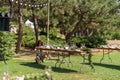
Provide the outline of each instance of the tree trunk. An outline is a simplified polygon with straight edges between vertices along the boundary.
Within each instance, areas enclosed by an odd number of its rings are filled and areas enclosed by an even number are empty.
[[[13,16],[13,10],[14,12],[13,8],[14,10],[13,5],[13,4],[12,0],[9,0],[10,8],[10,18],[14,17]]]
[[[71,41],[72,35],[78,31],[79,31],[79,27],[82,27],[82,22],[83,16],[81,15],[79,19],[81,20],[75,25],[75,27],[71,32],[67,33],[66,38],[66,43],[69,43],[67,44],[71,43]]]
[[[35,7],[35,0],[31,0],[32,6],[33,4],[32,9],[32,13],[34,25],[34,29],[36,38],[36,45],[39,40],[40,40],[38,28],[37,18],[35,14],[35,9],[34,11]]]
[[[18,37],[16,49],[16,53],[18,53],[21,47],[22,41],[23,28],[22,27],[22,5],[20,4],[22,1],[23,0],[18,0],[18,13],[19,11],[18,15],[19,13],[18,17],[19,29],[18,33]]]
[[[79,30],[80,29],[78,29],[81,23],[79,22],[78,22],[75,27],[71,32],[67,33],[66,38],[66,43],[68,43],[68,46],[71,42],[71,39],[73,34]]]
[[[36,39],[36,44],[40,39],[39,35],[38,26],[37,19],[35,14],[33,14],[33,17],[34,27]]]

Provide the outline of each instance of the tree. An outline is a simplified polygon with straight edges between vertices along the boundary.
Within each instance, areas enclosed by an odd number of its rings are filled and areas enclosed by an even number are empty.
[[[63,30],[66,36],[66,42],[70,42],[71,39],[74,34],[79,33],[79,36],[90,36],[94,34],[95,33],[99,33],[101,36],[100,32],[104,33],[104,31],[108,31],[104,28],[110,28],[111,25],[111,29],[117,26],[116,24],[118,24],[119,18],[120,17],[117,12],[118,12],[119,4],[118,4],[113,0],[108,0],[110,1],[106,0],[73,0],[75,1],[71,0],[67,1],[65,0],[61,0],[56,2],[57,5],[52,7],[53,13],[55,15],[53,16],[58,18],[58,22],[59,22],[58,26],[60,26]],[[60,3],[61,2],[63,3]]]
[[[113,0],[56,0],[50,0],[50,29],[52,29],[54,27],[58,29],[60,29],[60,33],[64,34],[66,37],[66,42],[70,42],[68,41],[71,40],[72,37],[77,36],[90,36],[95,34],[100,35],[103,37],[105,36],[107,38],[111,39],[114,33],[113,32],[113,31],[118,30],[117,32],[119,32],[119,28],[120,21],[119,23],[120,17],[119,19],[120,15],[118,13],[119,3],[117,3]],[[45,7],[47,2],[47,0],[24,0],[22,9],[24,12],[22,14],[24,18],[22,18],[24,22],[27,18],[32,19],[31,14],[32,12],[36,13],[33,15],[37,18],[35,19],[34,17],[34,22],[37,27],[35,29],[36,31],[34,32],[37,32],[38,29],[44,28],[43,32],[44,30],[46,33],[47,13],[47,7]],[[14,21],[16,25],[17,24],[16,21],[18,16],[17,15],[18,11],[16,10],[19,8],[14,7],[14,15],[15,17],[11,20]],[[6,6],[0,8],[0,11],[4,11],[7,9],[8,11],[8,6]],[[1,4],[4,2],[0,1],[0,6],[4,6]],[[38,33],[35,33],[36,35],[36,41],[37,39]],[[16,2],[14,5],[14,6],[18,6]],[[36,3],[31,3],[31,1],[35,2]],[[35,6],[34,6],[30,4],[35,4]],[[35,7],[35,11],[33,8],[33,7]],[[32,7],[33,10],[31,10],[31,7]],[[25,5],[26,3],[27,5],[26,7]],[[36,5],[38,6],[40,7],[36,7]],[[27,6],[29,5],[31,5],[31,6]],[[41,29],[40,31],[42,31]]]
[[[19,9],[18,13],[19,11],[18,16],[18,20],[19,26],[18,37],[16,49],[16,53],[18,53],[21,47],[22,39],[23,28],[22,27],[22,4],[21,6],[22,0],[18,0],[18,11]]]
[[[39,35],[38,28],[37,16],[35,14],[35,0],[31,0],[31,4],[33,5],[32,8],[32,14],[34,25],[35,34],[36,38],[36,45],[37,43],[40,39]]]
[[[12,58],[15,53],[14,49],[16,40],[15,40],[13,36],[15,36],[11,33],[7,32],[0,32],[0,55],[2,55],[5,59],[9,59]]]
[[[14,17],[13,16],[13,6],[14,8],[12,0],[8,0],[10,5],[10,18]]]

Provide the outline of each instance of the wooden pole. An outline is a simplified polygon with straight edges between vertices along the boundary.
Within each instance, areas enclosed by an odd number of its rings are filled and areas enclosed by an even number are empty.
[[[48,12],[47,25],[47,45],[49,45],[49,31],[50,19],[50,0],[48,0],[48,6],[47,10]]]

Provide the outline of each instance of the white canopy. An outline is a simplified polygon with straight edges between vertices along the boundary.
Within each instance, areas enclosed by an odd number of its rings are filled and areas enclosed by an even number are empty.
[[[25,23],[25,25],[30,27],[33,28],[34,28],[34,26],[33,22],[32,22],[29,20],[28,19]]]

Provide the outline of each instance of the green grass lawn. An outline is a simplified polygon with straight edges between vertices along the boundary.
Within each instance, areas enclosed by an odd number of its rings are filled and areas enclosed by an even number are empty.
[[[43,63],[39,64],[36,64],[33,57],[35,56],[29,56],[28,54],[27,58],[32,58],[27,60],[25,59],[26,60],[22,59],[24,60],[15,59],[7,61],[7,65],[6,65],[2,62],[0,62],[0,77],[2,77],[3,73],[7,71],[8,72],[10,76],[14,76],[18,75],[19,76],[23,75],[32,76],[39,75],[43,74],[46,70],[46,66],[51,66],[51,73],[53,76],[54,80],[119,80],[120,78],[120,52],[113,52],[112,54],[111,52],[112,64],[110,61],[107,56],[106,54],[104,61],[103,59],[102,64],[100,64],[100,60],[102,56],[102,54],[94,54],[92,59],[94,63],[95,71],[95,72],[92,71],[88,65],[84,65],[81,72],[80,73],[80,68],[81,64],[80,63],[82,62],[82,58],[79,56],[71,56],[71,59],[73,66],[69,65],[69,66],[66,64],[62,64],[61,67],[55,67],[55,65],[56,61],[54,60],[47,60]],[[24,55],[23,57],[25,58]]]

